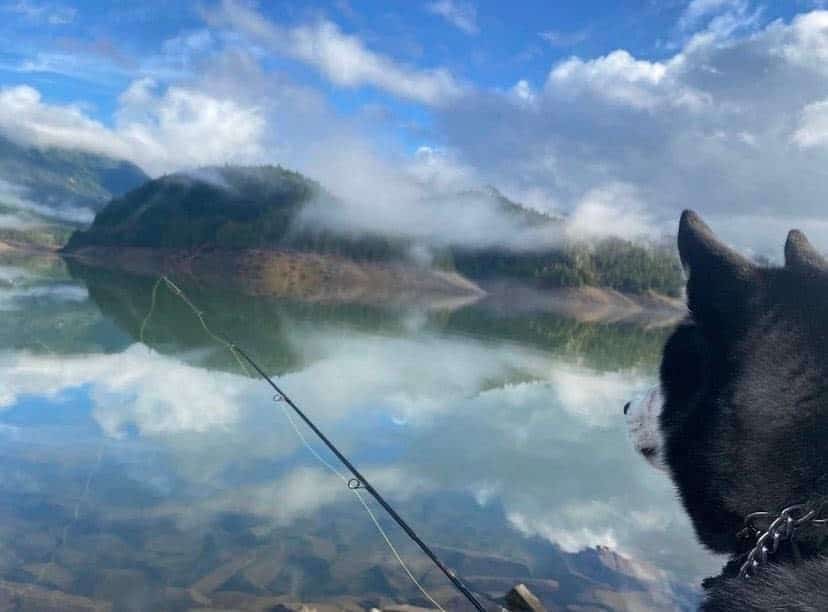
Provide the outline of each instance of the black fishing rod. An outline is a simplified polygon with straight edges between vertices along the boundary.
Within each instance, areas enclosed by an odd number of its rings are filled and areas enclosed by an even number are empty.
[[[229,346],[240,355],[254,368],[261,378],[271,386],[277,394],[277,398],[286,403],[351,472],[354,477],[348,484],[349,488],[356,489],[363,488],[369,493],[445,575],[470,603],[480,612],[487,611],[455,573],[448,568],[443,563],[429,547],[360,472],[316,426],[291,399],[259,366],[245,351],[230,341]]]

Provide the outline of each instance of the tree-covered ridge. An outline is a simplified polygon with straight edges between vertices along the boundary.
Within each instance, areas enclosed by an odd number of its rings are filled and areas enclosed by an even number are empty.
[[[74,233],[66,249],[88,246],[129,246],[185,249],[202,248],[242,249],[281,248],[347,256],[359,259],[381,260],[404,257],[405,241],[377,236],[348,236],[305,226],[298,222],[300,210],[314,198],[335,205],[335,199],[317,183],[298,173],[276,166],[239,167],[225,166],[204,168],[192,173],[177,173],[152,180],[120,198],[116,198],[98,214],[88,231]]]
[[[75,236],[70,244],[99,244],[185,248],[212,246],[251,248],[274,244],[283,239],[298,209],[319,191],[318,186],[300,175],[278,167],[228,168],[207,168],[193,174],[172,174],[148,182],[120,198],[116,198],[97,215],[89,231]]]
[[[412,239],[376,234],[353,234],[310,226],[301,221],[301,210],[312,201],[334,208],[342,204],[315,181],[279,166],[236,167],[207,167],[191,173],[176,173],[152,180],[112,202],[97,215],[90,229],[74,233],[66,247],[70,250],[87,246],[125,246],[179,249],[282,249],[342,256],[354,259],[383,262],[407,259],[416,245]],[[459,193],[457,198],[484,196],[515,222],[514,226],[561,237],[556,245],[523,252],[503,247],[472,248],[452,246],[431,249],[435,266],[457,271],[475,280],[507,278],[549,287],[605,286],[634,293],[652,290],[675,296],[682,285],[681,271],[674,253],[668,249],[637,245],[617,238],[594,242],[563,241],[565,219],[525,208],[489,187],[484,190]]]
[[[563,217],[554,215],[527,207],[508,198],[493,186],[489,185],[482,189],[463,192],[458,195],[483,196],[491,200],[500,212],[509,218],[518,222],[517,226],[536,227],[560,227],[565,220]]]
[[[650,290],[673,296],[677,295],[684,284],[678,257],[670,248],[648,245],[641,245],[618,238],[607,238],[593,242],[562,242],[560,246],[539,251],[522,253],[500,249],[478,250],[455,249],[453,260],[454,266],[460,273],[479,280],[486,279],[508,278],[524,280],[543,287],[565,287],[596,286],[609,287],[623,292],[640,293]]]

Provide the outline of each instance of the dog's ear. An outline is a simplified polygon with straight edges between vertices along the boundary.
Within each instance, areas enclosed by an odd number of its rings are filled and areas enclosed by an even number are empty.
[[[790,269],[811,270],[819,270],[824,271],[828,270],[828,263],[810,243],[801,231],[794,229],[789,232],[785,246],[785,267]]]
[[[720,322],[729,315],[738,314],[747,306],[748,296],[757,272],[756,266],[720,241],[695,212],[686,209],[682,214],[679,226],[678,245],[681,262],[688,276],[687,287],[688,307],[698,321]]]

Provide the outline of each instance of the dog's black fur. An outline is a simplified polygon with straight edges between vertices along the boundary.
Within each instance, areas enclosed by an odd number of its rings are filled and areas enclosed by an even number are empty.
[[[687,298],[690,315],[666,341],[660,373],[664,403],[660,418],[666,463],[701,542],[714,551],[732,554],[732,560],[719,578],[707,580],[705,610],[828,610],[828,560],[821,559],[819,546],[802,545],[807,561],[798,565],[784,548],[750,580],[735,576],[740,559],[753,543],[736,537],[746,515],[758,511],[778,511],[785,506],[828,497],[828,265],[798,230],[790,231],[785,247],[785,266],[770,268],[757,266],[724,245],[692,210],[682,213],[678,237],[680,259],[688,275]]]

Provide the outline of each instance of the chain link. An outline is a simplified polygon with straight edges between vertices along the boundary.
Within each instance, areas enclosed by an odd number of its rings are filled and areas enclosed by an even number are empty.
[[[740,578],[749,578],[763,565],[767,564],[769,557],[776,553],[781,543],[785,541],[794,541],[799,531],[805,526],[824,527],[828,525],[828,517],[821,516],[826,506],[826,502],[822,502],[813,508],[807,504],[797,504],[786,507],[777,514],[766,512],[755,512],[748,515],[745,519],[745,527],[736,535],[743,538],[756,537],[756,542],[754,546],[747,554],[746,559],[740,568],[739,573]],[[767,521],[767,527],[763,529],[756,525]]]

